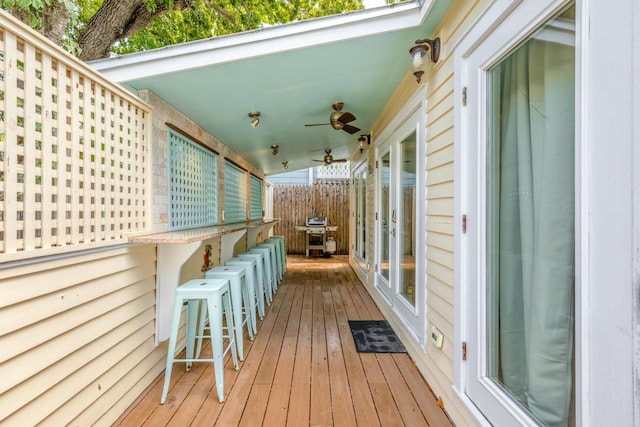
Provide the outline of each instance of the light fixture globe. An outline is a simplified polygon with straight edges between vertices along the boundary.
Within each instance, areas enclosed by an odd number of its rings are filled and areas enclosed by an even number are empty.
[[[437,62],[439,58],[441,44],[439,38],[432,40],[428,39],[416,40],[416,45],[411,48],[409,52],[411,56],[411,66],[412,72],[416,78],[417,83],[420,83],[422,75],[423,75],[429,62]],[[430,56],[426,56],[429,52]]]
[[[411,68],[412,72],[416,78],[417,82],[420,83],[422,75],[424,74],[428,61],[424,58],[427,53],[427,47],[424,45],[416,45],[410,49],[411,61]]]

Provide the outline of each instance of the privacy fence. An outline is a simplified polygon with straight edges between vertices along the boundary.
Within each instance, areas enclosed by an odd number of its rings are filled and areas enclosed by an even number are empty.
[[[62,53],[55,45],[24,30],[16,20],[3,14],[0,36],[0,257],[3,261],[53,253],[65,247],[82,248],[125,242],[127,233],[146,229],[149,225],[148,186],[148,156],[150,107],[120,87],[113,84],[78,60]]]
[[[294,230],[296,225],[305,225],[306,217],[327,217],[329,225],[338,226],[338,231],[328,233],[328,237],[333,237],[336,242],[336,255],[345,255],[349,254],[349,179],[343,180],[319,180],[313,185],[306,186],[290,185],[274,186],[273,196],[274,210],[274,217],[281,219],[274,228],[274,234],[279,234],[285,236],[287,243],[287,250],[289,254],[305,254],[306,244],[306,232]]]

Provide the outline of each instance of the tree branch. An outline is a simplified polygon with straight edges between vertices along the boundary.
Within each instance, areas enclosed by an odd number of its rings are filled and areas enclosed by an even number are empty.
[[[43,26],[42,31],[43,35],[56,43],[56,44],[61,45],[62,39],[64,35],[67,23],[71,16],[71,11],[66,7],[65,2],[52,1],[50,5],[43,1]]]
[[[156,7],[154,11],[149,11],[142,0],[105,0],[100,8],[90,20],[78,40],[80,51],[79,58],[86,61],[101,58],[108,57],[111,45],[118,40],[128,37],[136,31],[147,26],[156,17],[168,11],[167,7],[162,1],[156,0]],[[184,9],[190,4],[190,0],[175,0],[173,9]]]

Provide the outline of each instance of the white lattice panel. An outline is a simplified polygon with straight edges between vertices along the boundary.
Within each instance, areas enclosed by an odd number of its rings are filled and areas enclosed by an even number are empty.
[[[350,176],[350,162],[344,162],[342,163],[333,163],[329,165],[323,165],[317,167],[317,179],[348,179]]]
[[[148,192],[148,138],[150,110],[146,105],[70,56],[7,17],[1,16],[0,36],[0,251],[5,254],[31,251],[35,254],[51,248],[88,245],[94,246],[98,243],[124,241],[127,233],[146,230],[149,225]]]

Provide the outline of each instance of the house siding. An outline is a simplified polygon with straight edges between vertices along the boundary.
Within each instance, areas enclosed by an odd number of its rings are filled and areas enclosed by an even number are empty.
[[[29,262],[19,261],[0,266],[0,291],[3,297],[0,303],[0,425],[111,425],[126,409],[164,370],[167,352],[166,341],[155,347],[157,245],[123,245],[78,252],[61,256],[43,257]],[[220,143],[148,90],[139,94],[154,105],[152,125],[152,223],[149,232],[168,231],[168,196],[166,146],[167,121],[218,152],[221,164],[226,157],[261,179],[263,174],[239,155]],[[180,283],[202,275],[204,247],[208,244],[212,245],[211,261],[214,266],[220,264],[221,238],[205,240],[180,269]],[[234,254],[247,249],[246,235],[236,243]],[[224,195],[224,180],[218,178],[218,194]],[[218,209],[224,209],[224,202],[221,198]],[[180,334],[184,336],[184,315]]]
[[[34,425],[41,422],[52,425],[109,425],[162,370],[166,347],[154,347],[155,293],[155,247],[147,246],[125,246],[19,266],[5,266],[0,272],[0,291],[4,297],[0,305],[0,425]]]
[[[454,58],[452,53],[460,39],[489,2],[485,0],[473,1],[456,1],[431,37],[441,37],[443,45],[440,61],[422,77],[427,88],[426,115],[426,235],[427,306],[425,331],[430,331],[433,325],[445,335],[442,348],[436,348],[429,339],[424,348],[420,347],[398,319],[393,325],[398,328],[411,356],[437,397],[442,399],[446,412],[457,425],[471,426],[478,424],[451,387],[454,382],[453,344],[454,330],[454,186],[454,105],[456,101],[454,91]],[[396,91],[372,129],[373,140],[390,122],[416,90],[417,86],[413,75],[408,74]],[[375,184],[374,173],[368,176],[368,254],[374,254],[375,223]],[[373,286],[374,276],[373,267],[366,277],[367,287],[385,315],[392,319],[397,318]],[[375,168],[374,150],[369,150],[367,162]],[[356,155],[351,161],[357,161],[363,158]],[[352,260],[353,267],[357,270],[357,264]]]

